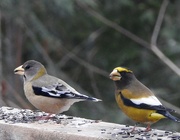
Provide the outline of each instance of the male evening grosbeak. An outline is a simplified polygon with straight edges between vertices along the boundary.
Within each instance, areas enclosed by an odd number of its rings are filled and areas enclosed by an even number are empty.
[[[180,122],[180,119],[175,117],[170,114],[170,112],[174,112],[174,110],[164,107],[161,103],[149,89],[139,81],[136,78],[132,71],[126,68],[121,67],[117,67],[112,71],[110,75],[110,79],[114,81],[116,89],[115,90],[115,95],[116,101],[121,110],[129,117],[133,120],[139,123],[143,123],[148,125],[145,131],[149,131],[151,130],[150,125],[158,121],[163,118],[167,118],[172,120],[176,122]],[[134,127],[132,131],[134,131],[136,127]]]
[[[44,66],[39,62],[33,60],[29,60],[22,65],[18,67],[14,70],[15,74],[18,74],[23,76],[24,86],[24,90],[26,98],[28,99],[30,103],[38,109],[45,112],[49,113],[48,117],[47,118],[52,114],[62,113],[63,112],[68,110],[72,104],[76,102],[88,100],[96,102],[102,100],[92,97],[91,97],[81,94],[65,82],[62,80],[50,75],[48,75],[46,70]]]

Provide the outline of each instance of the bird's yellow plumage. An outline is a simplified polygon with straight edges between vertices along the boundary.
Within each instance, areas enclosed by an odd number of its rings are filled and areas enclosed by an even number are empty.
[[[116,93],[115,96],[116,101],[121,110],[125,113],[128,117],[137,122],[148,124],[150,124],[154,123],[163,118],[165,118],[164,116],[160,114],[158,116],[157,114],[159,113],[156,113],[156,117],[154,114],[153,116],[151,115],[157,111],[154,110],[140,109],[133,107],[131,107],[124,105],[119,93]]]
[[[120,108],[128,117],[137,122],[147,124],[148,126],[146,130],[148,131],[151,130],[150,127],[151,124],[156,122],[164,118],[168,118],[174,121],[179,122],[180,122],[180,119],[173,116],[168,112],[173,112],[173,110],[168,108],[164,107],[151,91],[144,85],[139,81],[136,78],[132,71],[126,68],[122,67],[117,67],[111,72],[110,76],[110,80],[111,79],[114,81],[116,89],[115,90],[115,98],[117,103]]]
[[[119,71],[120,72],[124,72],[122,71],[127,72],[131,72],[132,74],[132,71],[126,68],[121,67],[117,67],[114,69]]]
[[[45,68],[43,66],[42,69],[41,67],[35,76],[34,76],[32,80],[35,80],[39,78],[47,73]]]

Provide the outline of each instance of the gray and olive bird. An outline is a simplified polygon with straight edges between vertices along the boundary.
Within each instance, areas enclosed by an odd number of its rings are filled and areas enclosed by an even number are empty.
[[[47,72],[45,68],[41,63],[34,60],[29,60],[22,65],[18,67],[14,70],[15,74],[21,75],[23,76],[24,86],[24,90],[26,98],[27,98],[32,105],[38,109],[47,113],[49,113],[49,117],[52,114],[63,113],[61,112],[67,111],[70,107],[70,106],[76,102],[82,101],[86,101],[88,100],[96,102],[100,101],[102,100],[92,97],[91,97],[81,94],[65,82],[62,80],[53,76],[47,74]]]

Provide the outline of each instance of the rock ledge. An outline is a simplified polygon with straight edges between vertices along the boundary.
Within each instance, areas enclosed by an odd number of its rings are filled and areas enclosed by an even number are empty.
[[[136,134],[129,133],[132,126],[128,126],[110,123],[103,122],[98,120],[91,120],[75,117],[63,115],[53,115],[51,119],[47,120],[37,120],[37,117],[46,116],[47,114],[43,112],[38,111],[34,112],[30,110],[19,109],[8,107],[0,107],[0,140],[32,140],[36,139],[41,140],[48,140],[50,139],[63,140],[115,140],[126,139],[131,140],[129,139],[144,140],[180,140],[180,133],[176,132],[156,130],[154,129],[149,132],[143,132],[144,128],[138,127]]]

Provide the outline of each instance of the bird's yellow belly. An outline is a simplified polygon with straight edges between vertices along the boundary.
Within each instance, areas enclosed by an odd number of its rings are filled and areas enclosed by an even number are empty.
[[[124,105],[122,100],[120,96],[120,94],[116,94],[115,97],[119,107],[120,107],[120,108],[128,117],[137,122],[148,124],[154,123],[163,118],[165,117],[160,114],[156,113],[156,111],[155,110],[139,109],[137,108]]]

